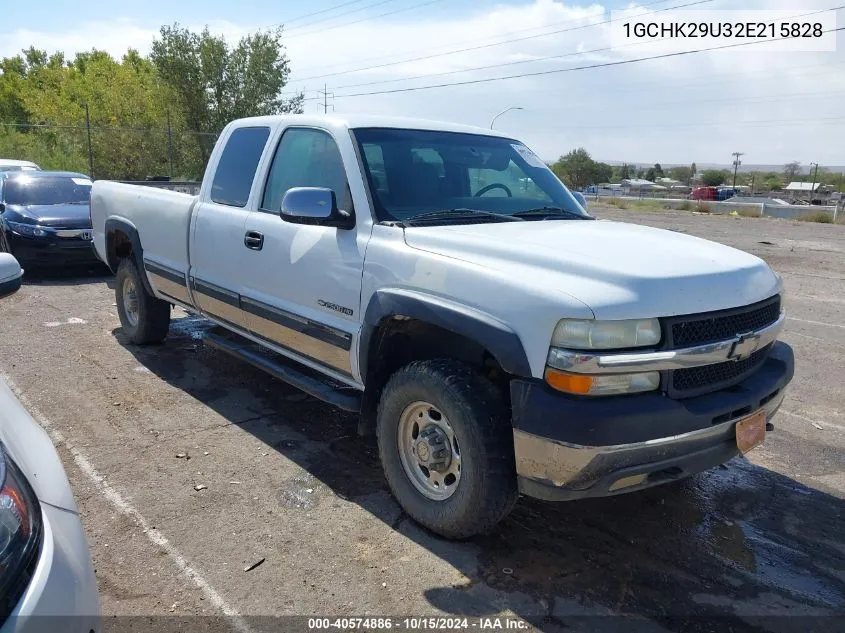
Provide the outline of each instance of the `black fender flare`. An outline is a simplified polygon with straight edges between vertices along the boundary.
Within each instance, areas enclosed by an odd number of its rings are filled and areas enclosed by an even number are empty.
[[[490,314],[447,299],[411,290],[401,289],[382,289],[373,294],[366,309],[359,344],[359,366],[362,379],[365,383],[372,336],[379,324],[386,318],[397,316],[412,318],[450,331],[474,341],[489,351],[505,371],[516,376],[531,377],[531,370],[522,342],[516,332],[508,325]]]
[[[126,220],[118,218],[108,218],[105,222],[105,244],[107,264],[114,274],[116,272],[120,261],[109,253],[109,236],[115,232],[122,232],[127,236],[132,246],[132,257],[137,267],[146,291],[151,295],[156,296],[150,284],[145,270],[143,258],[143,250],[137,228]]]

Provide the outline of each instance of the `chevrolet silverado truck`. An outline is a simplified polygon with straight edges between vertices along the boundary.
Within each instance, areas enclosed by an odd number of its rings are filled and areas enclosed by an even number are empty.
[[[227,125],[210,158],[198,196],[105,181],[92,185],[91,210],[96,252],[116,273],[116,304],[125,337],[135,345],[159,343],[167,336],[172,305],[206,317],[215,325],[206,332],[206,343],[263,369],[318,398],[359,415],[359,433],[375,433],[387,483],[404,510],[419,523],[448,538],[463,538],[491,529],[509,512],[520,493],[548,500],[571,500],[624,493],[686,477],[723,463],[762,442],[794,372],[793,350],[776,339],[784,323],[780,277],[759,258],[726,246],[675,232],[592,218],[538,156],[518,140],[493,131],[436,122],[382,118],[290,115],[242,119]]]

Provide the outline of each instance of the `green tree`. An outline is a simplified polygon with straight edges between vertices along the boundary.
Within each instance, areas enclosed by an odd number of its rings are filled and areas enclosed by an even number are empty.
[[[723,184],[726,176],[726,172],[722,170],[705,170],[702,175],[702,183],[706,186],[717,186]]]
[[[579,148],[569,152],[552,165],[551,170],[569,187],[575,189],[580,189],[594,182],[595,163],[588,152],[583,148]]]
[[[169,86],[181,108],[189,128],[197,132],[218,133],[230,121],[236,118],[294,112],[301,112],[304,97],[301,93],[289,99],[283,97],[282,92],[290,73],[289,61],[281,41],[282,33],[281,29],[258,32],[243,38],[234,47],[230,47],[222,36],[213,36],[206,27],[200,34],[177,25],[163,26],[160,31],[160,37],[153,42],[150,58],[165,84]],[[203,161],[207,160],[210,147],[209,142],[199,142],[199,148]]]
[[[684,166],[677,166],[668,169],[669,178],[670,177],[684,184],[689,184],[691,177],[691,168]]]
[[[614,170],[612,166],[606,163],[600,162],[594,162],[593,178],[594,184],[602,183],[606,183],[612,180]]]
[[[618,180],[628,179],[632,177],[631,174],[631,167],[626,162],[620,166]]]
[[[774,191],[780,190],[783,185],[780,174],[773,172],[768,172],[763,174],[762,175],[762,186],[765,190]]]

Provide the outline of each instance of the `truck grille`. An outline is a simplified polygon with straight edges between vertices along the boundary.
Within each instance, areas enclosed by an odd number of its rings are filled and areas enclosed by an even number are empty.
[[[740,334],[758,330],[775,322],[780,314],[781,297],[778,295],[763,302],[742,308],[698,315],[692,315],[671,320],[672,346],[676,348],[692,346],[730,339]]]
[[[737,381],[755,369],[764,362],[771,346],[767,346],[755,352],[745,359],[738,361],[730,361],[698,367],[672,371],[672,388],[679,395],[690,395],[694,392],[711,391],[730,384]]]
[[[777,295],[762,302],[734,309],[669,318],[664,321],[668,334],[666,343],[668,347],[677,349],[732,339],[738,335],[762,329],[776,322],[780,314],[781,296]],[[737,383],[764,363],[770,349],[771,345],[755,352],[745,359],[738,361],[727,361],[706,366],[670,371],[667,376],[668,396],[675,398],[686,398],[721,389]]]

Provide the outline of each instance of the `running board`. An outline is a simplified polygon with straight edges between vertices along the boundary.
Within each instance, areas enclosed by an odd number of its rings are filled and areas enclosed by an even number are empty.
[[[221,328],[214,328],[203,333],[203,339],[205,343],[230,355],[246,362],[295,387],[313,397],[344,410],[358,413],[361,408],[361,392],[340,383],[321,377],[314,371],[265,348],[245,338]]]

